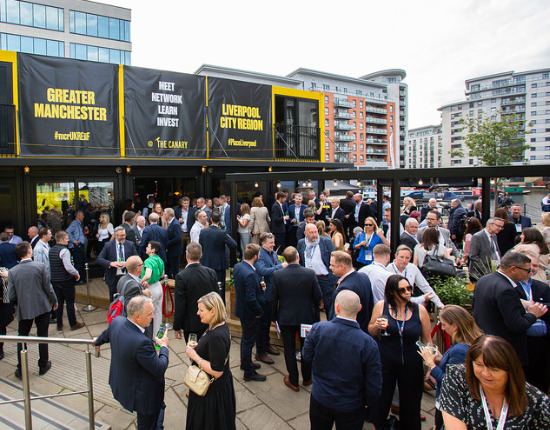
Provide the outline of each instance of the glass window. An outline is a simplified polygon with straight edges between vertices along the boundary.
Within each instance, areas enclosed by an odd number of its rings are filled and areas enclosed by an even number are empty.
[[[95,46],[88,46],[87,51],[87,59],[90,61],[99,61],[99,48]]]
[[[130,21],[124,21],[125,25],[125,41],[130,42]]]
[[[109,49],[105,48],[99,48],[99,61],[102,62],[109,63]]]
[[[20,21],[21,25],[30,26],[34,25],[33,24],[33,6],[31,3],[21,2],[20,5]]]
[[[49,40],[47,40],[47,55],[50,56],[60,56],[59,53],[59,45],[57,41]]]
[[[119,33],[120,35],[119,40],[125,40],[125,27],[124,22],[123,20],[119,20]]]
[[[4,0],[0,0],[0,22],[5,22],[6,20],[6,11],[5,2]]]
[[[33,38],[29,37],[23,37],[22,35],[21,39],[21,43],[20,52],[27,53],[34,53]]]
[[[47,27],[46,26],[46,10],[45,6],[37,4],[34,4],[33,7],[34,27],[43,28]]]
[[[75,33],[85,35],[86,33],[86,23],[87,25],[86,18],[86,14],[81,12],[76,12],[74,13],[75,21]]]
[[[60,182],[56,183],[53,182],[49,183],[36,183],[36,199],[38,216],[41,217],[44,212],[51,214],[52,209],[56,209],[60,211],[60,221],[64,219],[63,215],[67,215],[68,209],[74,205],[74,182]]]
[[[16,35],[12,35],[8,34],[7,37],[7,49],[11,51],[20,51],[20,36]]]
[[[120,51],[115,49],[110,49],[110,61],[108,62],[115,64],[119,64],[121,63],[120,58]]]
[[[5,20],[9,23],[19,24],[20,20],[19,9],[20,2],[13,0],[7,0],[7,20]]]
[[[84,45],[79,44],[75,44],[76,49],[75,52],[75,58],[77,59],[86,60],[87,58],[87,53],[86,46]]]
[[[73,33],[75,32],[75,12],[71,10],[70,13],[70,32]]]
[[[0,33],[0,49],[7,50],[7,35],[4,33]]]
[[[119,39],[119,28],[118,19],[113,18],[109,18],[109,38],[117,40]]]
[[[46,7],[46,28],[50,30],[58,30],[58,17],[57,8],[50,7]]]
[[[108,17],[98,16],[98,36],[104,38],[109,38],[109,21]]]
[[[34,41],[34,52],[35,54],[46,55],[47,53],[46,40],[44,39],[35,38]]]
[[[97,36],[98,34],[98,27],[97,16],[92,14],[87,14],[87,35],[92,36]]]
[[[64,31],[64,10],[62,9],[58,9],[58,30],[60,31]]]

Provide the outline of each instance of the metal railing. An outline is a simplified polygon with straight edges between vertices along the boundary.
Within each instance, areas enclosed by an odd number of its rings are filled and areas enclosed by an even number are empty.
[[[25,423],[26,430],[32,430],[32,416],[31,401],[34,400],[61,397],[77,394],[88,394],[88,403],[89,429],[94,430],[95,426],[95,420],[91,356],[92,352],[89,347],[95,342],[91,339],[79,339],[57,338],[30,336],[0,336],[0,342],[12,342],[23,343],[23,348],[20,353],[21,357],[21,373],[23,385],[23,398],[0,402],[0,405],[23,402],[24,403]],[[85,352],[86,358],[87,390],[75,391],[66,393],[36,396],[31,397],[26,343],[52,343],[75,344],[84,344],[88,346]]]

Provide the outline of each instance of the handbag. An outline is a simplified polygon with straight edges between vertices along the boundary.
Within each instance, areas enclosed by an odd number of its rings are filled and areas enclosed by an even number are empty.
[[[205,396],[208,390],[211,383],[214,382],[215,378],[208,375],[205,371],[201,369],[196,365],[190,365],[184,379],[184,384],[192,391],[196,394],[200,396]]]
[[[426,255],[422,269],[424,272],[434,274],[446,276],[456,276],[456,269],[453,260],[438,256],[437,253],[438,248],[435,248],[433,253]]]

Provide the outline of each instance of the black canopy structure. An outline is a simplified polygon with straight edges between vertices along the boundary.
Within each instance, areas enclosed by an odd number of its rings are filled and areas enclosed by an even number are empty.
[[[322,180],[326,181],[335,180],[375,180],[377,184],[377,200],[379,217],[382,212],[383,186],[391,186],[391,206],[392,210],[391,225],[391,240],[392,254],[399,243],[400,197],[400,188],[406,186],[414,186],[419,187],[418,182],[422,179],[423,186],[427,188],[439,183],[473,186],[481,180],[482,194],[482,217],[487,220],[490,216],[490,197],[491,187],[490,182],[492,178],[530,177],[545,176],[550,176],[550,165],[546,164],[542,165],[526,165],[454,168],[418,169],[358,170],[352,169],[338,170],[302,171],[242,173],[226,174],[226,180],[231,183],[231,201],[237,201],[237,183],[249,181],[269,181],[273,182],[302,180],[305,174],[309,180]],[[236,219],[236,205],[231,205],[231,214],[234,225],[232,231],[237,232]]]

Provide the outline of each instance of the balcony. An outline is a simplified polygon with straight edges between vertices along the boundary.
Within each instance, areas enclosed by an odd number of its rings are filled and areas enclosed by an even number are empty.
[[[346,122],[339,121],[335,121],[334,125],[335,129],[340,130],[352,130],[356,129],[356,126],[353,124],[349,124]]]
[[[375,139],[371,137],[370,137],[365,140],[365,141],[367,144],[376,145],[382,145],[386,146],[387,144],[387,139]]]
[[[349,108],[353,108],[353,104],[345,99],[335,98],[334,99],[334,106]]]
[[[400,121],[399,123],[400,127],[404,127],[406,126],[406,122],[404,121]]]
[[[399,95],[402,96],[406,96],[406,92],[401,90],[400,89]]]
[[[503,109],[502,114],[506,114],[523,113],[525,112],[525,106],[521,106],[519,105],[517,106]]]
[[[383,125],[387,125],[387,121],[386,119],[382,119],[376,118],[369,116],[368,115],[365,119],[366,123],[379,124]]]
[[[370,148],[367,148],[366,153],[366,154],[371,155],[386,155],[388,154],[387,150],[383,150]]]
[[[356,140],[354,137],[349,135],[345,133],[335,133],[334,139],[335,141],[344,142],[350,142]]]
[[[340,153],[350,153],[352,152],[352,148],[351,148],[347,145],[341,145],[335,144],[335,152]]]
[[[405,107],[403,106],[407,106],[406,105],[405,101],[401,101],[400,100],[399,105]]]
[[[503,106],[507,105],[511,105],[524,104],[525,102],[525,98],[521,97],[513,99],[502,99],[501,104]]]
[[[380,108],[376,108],[369,105],[366,105],[365,107],[365,111],[367,112],[381,114],[386,115],[387,113],[387,109]]]
[[[401,136],[405,136],[406,135],[405,131],[400,131],[399,135]]]
[[[336,110],[334,113],[334,118],[341,119],[355,119],[356,117],[355,113],[350,113],[343,111]]]
[[[376,128],[372,127],[367,127],[365,131],[366,131],[366,133],[374,134],[378,134],[387,135],[387,130],[385,129]]]

